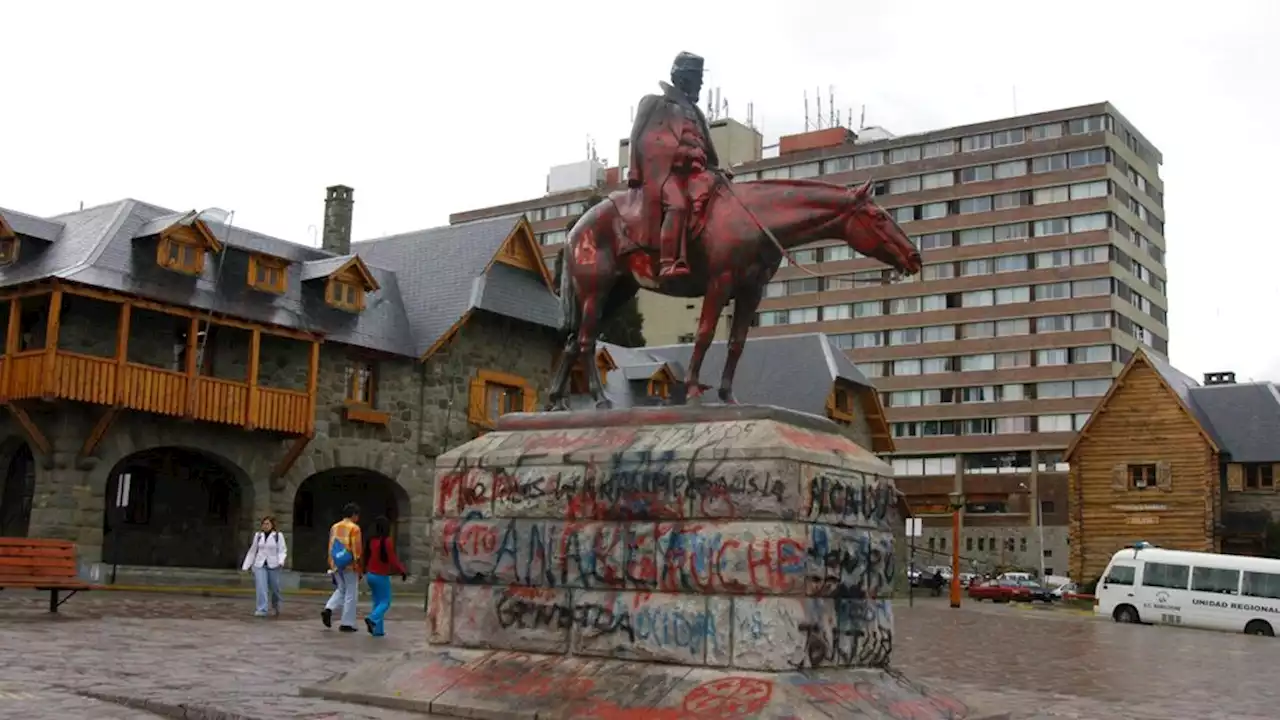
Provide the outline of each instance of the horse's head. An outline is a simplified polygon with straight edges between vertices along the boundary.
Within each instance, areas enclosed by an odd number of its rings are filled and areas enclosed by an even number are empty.
[[[858,252],[887,264],[903,275],[912,275],[920,271],[922,263],[919,251],[894,219],[872,199],[872,181],[868,181],[853,192],[853,208],[845,241]]]

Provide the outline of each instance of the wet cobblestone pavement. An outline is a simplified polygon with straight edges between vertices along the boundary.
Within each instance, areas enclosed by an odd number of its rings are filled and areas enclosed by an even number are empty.
[[[4,592],[0,594],[0,649],[7,661],[0,667],[0,718],[95,718],[220,717],[398,720],[423,716],[297,697],[297,687],[320,681],[363,657],[418,648],[423,644],[422,597],[404,593],[388,618],[387,638],[324,631],[318,620],[321,596],[289,596],[281,619],[251,618],[252,598],[104,592],[72,598],[55,617],[47,614],[44,595]],[[1189,630],[1115,625],[1062,611],[971,604],[956,612],[931,599],[898,606],[894,664],[911,676],[985,708],[1008,710],[1019,720],[1089,719],[1104,720],[1206,719],[1261,720],[1277,717],[1274,670],[1280,657],[1280,640]]]

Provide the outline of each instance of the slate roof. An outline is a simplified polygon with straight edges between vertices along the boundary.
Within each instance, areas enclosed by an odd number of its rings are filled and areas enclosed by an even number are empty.
[[[0,215],[12,230],[17,234],[35,238],[47,242],[53,242],[61,233],[63,224],[53,221],[47,220],[15,211],[0,208]]]
[[[359,255],[380,287],[366,296],[365,310],[353,314],[326,305],[322,288],[307,282],[343,266],[351,258],[205,219],[205,223],[225,251],[208,256],[202,276],[194,278],[160,268],[155,261],[155,240],[148,238],[187,214],[129,199],[44,219],[0,208],[0,214],[16,233],[47,241],[22,250],[15,265],[0,268],[0,287],[11,287],[52,278],[273,325],[323,334],[327,340],[409,357],[419,357],[469,309],[476,308],[556,328],[559,323],[559,302],[536,274],[497,264],[485,275],[490,259],[523,220],[518,215],[352,244],[352,255]],[[256,291],[247,285],[248,261],[252,252],[289,260],[286,294],[280,295]],[[473,298],[473,287],[479,279],[483,291]]]
[[[559,300],[539,281],[535,283],[533,275],[505,265],[495,264],[486,278],[484,271],[522,216],[509,215],[392,236],[353,244],[351,249],[368,263],[394,268],[402,281],[401,295],[418,354],[424,353],[469,310],[482,309],[551,327],[558,327],[560,319]]]
[[[1191,389],[1190,394],[1197,416],[1207,420],[1206,429],[1215,439],[1221,451],[1230,455],[1231,462],[1246,463],[1280,461],[1280,393],[1275,384],[1268,382],[1246,383],[1197,387]]]
[[[843,379],[859,386],[875,389],[844,353],[834,347],[827,335],[820,333],[750,338],[739,362],[734,383],[735,399],[743,403],[772,405],[825,416],[827,399],[833,380]],[[664,363],[683,381],[693,350],[693,344],[685,344],[640,348],[627,348],[602,342],[622,372],[609,372],[606,393],[619,408],[639,403],[637,392],[643,393],[645,381]],[[717,388],[725,360],[727,343],[718,340],[712,344],[703,361],[701,381]],[[673,389],[673,403],[683,403],[683,385]]]

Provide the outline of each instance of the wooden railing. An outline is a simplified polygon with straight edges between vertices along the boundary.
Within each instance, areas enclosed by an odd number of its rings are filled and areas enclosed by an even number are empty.
[[[23,399],[37,397],[43,395],[43,369],[46,352],[42,349],[20,352],[12,356],[13,366],[10,372],[10,384],[7,395],[12,399]]]
[[[271,388],[259,388],[257,390],[259,398],[258,403],[258,426],[264,429],[288,432],[299,417],[305,417],[309,409],[308,395],[303,392]]]
[[[196,419],[229,424],[245,424],[247,420],[248,402],[248,384],[232,381],[203,377],[197,383],[194,415]]]
[[[54,370],[46,387],[45,363],[50,356],[45,349],[20,352],[8,357],[0,356],[0,377],[8,377],[8,388],[0,388],[0,396],[13,400],[36,398],[62,399],[104,405],[117,405],[129,409],[176,417],[191,417],[196,420],[297,434],[309,433],[312,425],[309,397],[307,392],[259,387],[253,389],[257,394],[257,419],[250,419],[250,388],[247,383],[202,376],[192,378],[183,373],[136,363],[118,363],[115,359],[59,350],[54,354]]]

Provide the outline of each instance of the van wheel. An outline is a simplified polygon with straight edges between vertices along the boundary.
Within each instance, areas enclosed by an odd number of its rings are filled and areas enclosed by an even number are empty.
[[[1252,620],[1246,625],[1244,630],[1245,634],[1261,636],[1274,637],[1274,632],[1272,626],[1267,622],[1263,620]]]
[[[1113,614],[1113,619],[1119,623],[1140,623],[1139,615],[1136,609],[1129,605],[1122,605],[1117,607]]]

